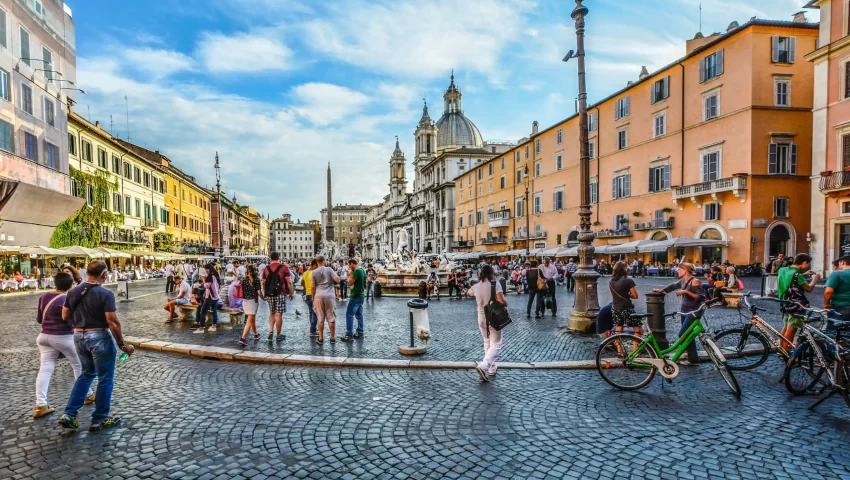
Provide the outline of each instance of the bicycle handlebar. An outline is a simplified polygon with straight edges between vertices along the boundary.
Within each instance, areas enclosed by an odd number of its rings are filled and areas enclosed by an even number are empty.
[[[670,318],[679,315],[685,316],[692,315],[696,315],[703,312],[707,309],[710,308],[721,301],[721,299],[713,299],[706,301],[696,309],[690,312],[674,312],[669,314],[665,314],[663,318]]]
[[[774,297],[762,296],[754,296],[750,293],[746,293],[742,298],[747,307],[751,309],[755,313],[756,310],[767,311],[763,308],[751,305],[747,299],[750,297],[756,300],[767,300],[779,302],[781,304],[791,305],[796,306],[806,311],[820,315],[834,315],[841,317],[840,313],[833,309],[821,309],[814,307],[804,305],[798,302],[783,300]]]

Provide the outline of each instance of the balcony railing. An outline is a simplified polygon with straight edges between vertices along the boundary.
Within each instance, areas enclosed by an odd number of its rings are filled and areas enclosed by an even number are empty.
[[[490,228],[509,227],[511,218],[510,214],[510,210],[504,209],[506,210],[495,211],[488,214],[488,225]]]
[[[596,232],[596,238],[613,238],[628,237],[632,236],[632,232],[626,228],[621,228],[616,230],[610,229],[603,229]]]
[[[839,172],[835,172],[827,176],[820,177],[819,188],[822,192],[833,191],[850,188],[850,172],[846,171]]]
[[[547,233],[544,231],[532,231],[530,237],[532,239],[544,239],[547,237]],[[522,240],[526,240],[529,238],[527,234],[523,233],[518,233],[513,235],[513,241]]]
[[[156,229],[160,226],[160,222],[154,219],[144,219],[143,224],[143,228],[148,229]]]
[[[474,242],[471,240],[461,240],[459,241],[451,241],[450,245],[451,245],[452,248],[469,248],[473,247]]]
[[[479,239],[479,243],[484,245],[503,244],[507,243],[507,237],[501,236],[503,237],[488,237]]]
[[[146,235],[143,232],[119,229],[110,230],[105,228],[101,233],[101,241],[108,243],[142,244],[147,244],[148,240]]]
[[[747,182],[746,177],[740,176],[736,176],[727,178],[674,188],[672,195],[674,201],[685,198],[689,198],[696,203],[701,203],[697,197],[708,195],[716,198],[716,194],[723,192],[731,192],[743,202],[746,198]]]
[[[634,231],[642,231],[656,229],[669,229],[674,227],[674,218],[672,217],[665,220],[656,220],[649,222],[642,223],[638,223],[634,224]]]

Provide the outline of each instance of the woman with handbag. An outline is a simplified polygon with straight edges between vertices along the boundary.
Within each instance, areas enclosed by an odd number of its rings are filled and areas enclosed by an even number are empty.
[[[489,381],[491,377],[496,375],[497,368],[496,364],[501,346],[502,340],[501,327],[507,323],[500,324],[496,328],[488,322],[486,311],[489,304],[494,301],[493,295],[495,295],[495,300],[503,305],[507,305],[500,283],[495,281],[495,275],[493,267],[485,264],[479,271],[479,282],[468,290],[467,296],[475,298],[477,303],[478,325],[482,335],[484,347],[484,359],[477,365],[476,370],[483,381]]]
[[[536,297],[537,302],[535,308],[535,318],[541,318],[545,309],[544,300],[548,290],[547,282],[539,270],[537,261],[532,261],[526,272],[527,288],[529,296],[527,304],[527,317],[531,317],[531,309]]]
[[[248,346],[247,339],[250,330],[254,332],[253,342],[259,341],[260,337],[256,327],[256,315],[258,308],[258,299],[262,295],[260,282],[256,266],[249,264],[246,270],[246,275],[241,284],[242,294],[242,307],[246,317],[245,325],[239,344],[243,346]]]
[[[633,328],[637,336],[642,336],[642,321],[633,319],[631,317],[635,310],[632,300],[639,298],[634,280],[628,277],[628,268],[625,263],[620,261],[614,264],[612,277],[609,283],[609,288],[612,294],[612,314],[615,331],[620,334],[625,326]]]

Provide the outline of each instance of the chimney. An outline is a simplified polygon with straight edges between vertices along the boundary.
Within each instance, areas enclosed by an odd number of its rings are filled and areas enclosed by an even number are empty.
[[[793,15],[793,23],[807,23],[807,19],[804,11],[799,11]]]
[[[539,125],[537,121],[533,121],[532,128],[532,135],[534,135],[538,134],[539,130]]]
[[[627,87],[633,85],[634,82],[630,80],[628,81],[627,82]]]
[[[98,121],[95,122],[95,127],[98,128],[100,128],[100,122]]]
[[[733,21],[728,25],[727,29],[727,33],[728,33],[738,28],[739,28],[739,24],[737,21]]]
[[[642,67],[641,71],[639,75],[639,79],[642,80],[650,75],[649,74],[649,73],[646,67],[647,66],[642,66]]]

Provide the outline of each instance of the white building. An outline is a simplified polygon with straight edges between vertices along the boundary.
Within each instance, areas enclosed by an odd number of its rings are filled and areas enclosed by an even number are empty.
[[[285,214],[279,218],[272,221],[270,235],[271,251],[279,253],[282,258],[293,260],[309,259],[315,255],[314,232],[313,226],[309,223],[293,222],[290,214]]]

